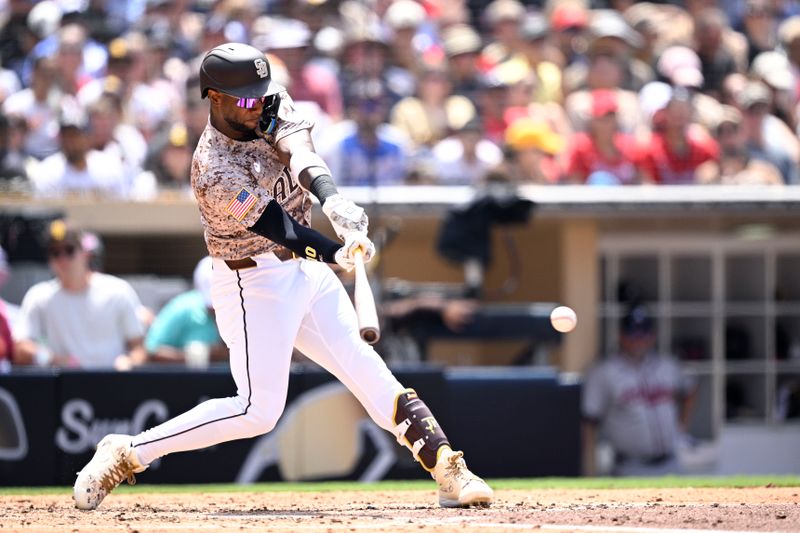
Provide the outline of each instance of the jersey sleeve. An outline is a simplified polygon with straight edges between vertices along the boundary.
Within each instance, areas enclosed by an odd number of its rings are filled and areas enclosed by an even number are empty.
[[[304,129],[312,129],[314,124],[311,120],[302,116],[295,108],[292,98],[285,92],[280,94],[281,100],[281,104],[278,111],[277,119],[277,128],[274,135],[275,142],[286,136]]]

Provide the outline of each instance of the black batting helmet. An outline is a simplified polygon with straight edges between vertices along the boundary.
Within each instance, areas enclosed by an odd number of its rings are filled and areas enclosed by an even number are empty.
[[[227,43],[211,49],[204,57],[200,67],[200,82],[201,94],[204,99],[209,89],[215,89],[221,92],[240,98],[258,98],[275,94],[286,89],[272,80],[270,64],[264,54],[256,48],[246,44],[238,43]]]

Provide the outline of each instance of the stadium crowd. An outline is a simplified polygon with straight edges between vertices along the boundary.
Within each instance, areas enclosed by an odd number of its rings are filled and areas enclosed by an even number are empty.
[[[131,0],[0,0],[0,181],[4,190],[42,197],[90,194],[145,201],[168,192],[189,196],[188,175],[193,149],[207,121],[207,103],[201,99],[197,74],[203,52],[226,41],[248,42],[268,53],[275,80],[287,87],[297,107],[314,117],[313,140],[341,185],[447,184],[478,185],[489,176],[501,176],[516,183],[659,184],[796,184],[800,180],[798,127],[800,92],[800,4],[789,0],[689,0],[661,3],[618,0]]]

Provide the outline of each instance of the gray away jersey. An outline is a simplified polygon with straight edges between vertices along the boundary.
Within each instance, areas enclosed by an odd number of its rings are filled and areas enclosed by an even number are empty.
[[[310,223],[311,200],[308,192],[301,188],[278,158],[276,150],[271,144],[260,138],[250,141],[236,141],[221,133],[208,122],[193,156],[191,171],[191,183],[199,208],[206,242],[210,256],[226,259],[239,259],[277,250],[280,245],[247,229],[255,224],[270,201],[274,199],[294,218],[307,227]],[[282,92],[275,141],[303,129],[310,129],[314,124],[298,115],[289,96]]]

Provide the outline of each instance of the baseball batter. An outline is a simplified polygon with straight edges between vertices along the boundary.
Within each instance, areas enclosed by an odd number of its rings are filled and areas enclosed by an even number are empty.
[[[363,209],[339,195],[325,163],[314,151],[309,132],[312,124],[298,115],[287,92],[272,80],[269,62],[256,47],[229,42],[207,52],[200,67],[201,93],[210,100],[210,118],[194,155],[190,177],[199,208],[208,250],[213,259],[212,300],[220,333],[230,352],[230,368],[237,387],[237,396],[210,400],[173,419],[135,436],[109,434],[100,442],[93,458],[78,475],[73,492],[78,509],[94,509],[124,478],[130,482],[153,461],[170,453],[204,448],[225,441],[258,436],[273,429],[284,410],[293,346],[336,376],[352,392],[379,426],[393,433],[439,484],[439,504],[450,507],[490,504],[493,496],[491,488],[467,469],[462,452],[454,452],[431,412],[413,390],[402,387],[375,351],[360,339],[355,311],[343,287],[327,263],[335,263],[350,271],[354,266],[354,253],[361,248],[367,262],[375,251],[367,235],[368,221]],[[309,227],[311,203],[309,193],[316,195],[342,243],[332,241]]]

